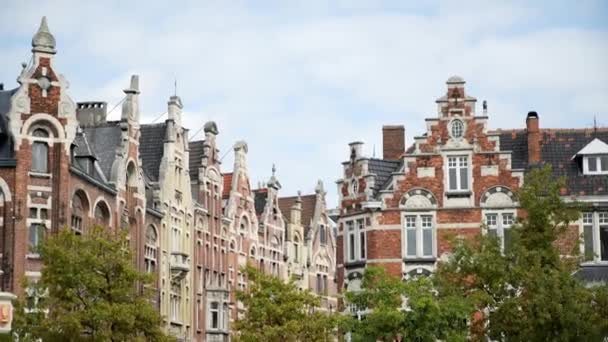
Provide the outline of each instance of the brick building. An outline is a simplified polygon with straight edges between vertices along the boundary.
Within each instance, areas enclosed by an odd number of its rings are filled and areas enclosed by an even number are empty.
[[[230,341],[230,325],[240,312],[234,290],[247,288],[248,282],[240,268],[249,262],[285,280],[290,276],[292,261],[298,259],[289,248],[293,235],[289,235],[293,226],[302,244],[301,271],[312,272],[324,282],[317,291],[329,309],[334,302],[335,238],[325,205],[325,193],[320,186],[313,198],[304,195],[301,206],[303,221],[291,216],[293,210],[283,212],[279,195],[281,186],[274,173],[265,187],[255,190],[251,189],[246,158],[248,147],[244,141],[234,144],[235,162],[232,172],[222,174],[217,138],[219,131],[215,122],[204,124],[205,140],[189,141],[187,128],[182,126],[182,100],[177,96],[169,97],[166,122],[155,124],[140,124],[139,77],[134,74],[123,96],[121,120],[107,121],[107,103],[102,101],[74,102],[68,94],[68,83],[55,67],[56,47],[55,40],[44,17],[32,41],[32,60],[19,72],[18,88],[0,91],[0,290],[32,297],[31,303],[37,302],[34,294],[20,287],[25,276],[33,281],[40,277],[41,261],[34,248],[48,235],[66,227],[78,234],[84,234],[95,224],[118,230],[127,229],[136,265],[140,270],[156,274],[154,303],[160,312],[165,330],[181,341]],[[314,288],[312,280],[301,284],[301,288]],[[319,266],[309,266],[310,260],[320,260]]]
[[[404,126],[383,126],[383,159],[363,156],[363,142],[350,143],[350,159],[343,163],[343,177],[338,180],[339,204],[337,243],[337,277],[339,290],[358,290],[363,269],[368,265],[383,266],[390,273],[404,278],[432,273],[436,261],[450,251],[448,236],[469,238],[482,233],[483,223],[488,227],[485,233],[498,235],[504,248],[510,244],[510,227],[521,214],[516,194],[529,170],[539,165],[551,164],[555,175],[566,177],[567,187],[562,191],[566,200],[576,199],[590,203],[589,209],[558,244],[565,252],[576,246],[578,235],[585,236],[579,248],[588,256],[580,275],[590,281],[607,281],[608,274],[608,129],[540,129],[539,118],[535,112],[529,112],[523,129],[490,131],[488,127],[487,107],[484,101],[481,115],[476,114],[476,99],[465,92],[465,81],[459,77],[450,77],[447,82],[447,93],[437,100],[437,116],[426,119],[426,132],[414,138],[414,144],[406,149]]]

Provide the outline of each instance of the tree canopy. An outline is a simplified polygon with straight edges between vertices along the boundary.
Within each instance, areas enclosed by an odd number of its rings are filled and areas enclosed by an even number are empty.
[[[128,245],[126,234],[113,232],[101,227],[92,227],[84,236],[75,235],[70,229],[64,229],[57,234],[49,236],[41,245],[38,251],[44,264],[39,281],[26,283],[26,296],[17,302],[14,331],[22,341],[41,339],[45,341],[162,341],[169,340],[161,330],[161,320],[158,312],[150,302],[153,275],[140,272],[135,268],[132,253]]]
[[[235,334],[234,338],[238,341],[249,342],[266,341],[271,342],[278,341],[333,341],[333,338],[338,317],[336,313],[321,310],[319,297],[307,290],[301,290],[297,288],[293,281],[287,283],[280,279],[262,272],[249,265],[243,270],[249,281],[249,286],[246,290],[237,292],[237,298],[243,305],[242,316],[235,322],[234,329]]]

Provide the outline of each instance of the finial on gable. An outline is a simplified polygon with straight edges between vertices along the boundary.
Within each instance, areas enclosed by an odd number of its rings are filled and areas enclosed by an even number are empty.
[[[32,39],[32,52],[39,52],[51,54],[56,54],[56,42],[54,36],[50,33],[47,22],[46,16],[43,16],[38,30]]]

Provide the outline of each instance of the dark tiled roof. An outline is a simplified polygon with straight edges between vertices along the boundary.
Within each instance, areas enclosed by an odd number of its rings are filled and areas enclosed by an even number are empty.
[[[95,155],[106,178],[106,179],[110,179],[111,170],[115,157],[117,148],[121,142],[121,129],[118,121],[111,121],[97,126],[84,128],[83,130],[89,145],[92,148]]]
[[[258,190],[254,190],[254,204],[257,217],[258,216],[259,216],[264,212],[264,208],[265,208],[268,196],[268,192],[267,189],[256,189]]]
[[[309,195],[304,195],[300,196],[302,203],[301,221],[303,226],[305,227],[305,236],[310,228],[310,224],[313,217],[317,201],[317,197],[316,194],[311,194]],[[287,197],[279,198],[279,207],[286,221],[290,222],[291,216],[291,209],[295,204],[298,197],[294,196],[292,197]]]
[[[160,165],[164,151],[164,144],[166,133],[166,123],[161,123],[157,124],[151,124],[141,125],[140,128],[141,134],[139,144],[139,151],[142,162],[142,166],[143,170],[150,179],[152,181],[158,181]]]
[[[576,277],[587,283],[601,283],[608,284],[608,265],[583,265],[576,273]]]
[[[19,88],[17,88],[10,90],[0,91],[0,114],[3,115],[9,112],[10,111],[11,103],[11,97],[16,93]]]
[[[390,178],[392,173],[396,171],[401,167],[402,161],[389,160],[385,160],[381,159],[371,158],[369,161],[369,172],[376,175],[375,185],[373,189],[375,195],[386,185]]]
[[[193,181],[198,181],[199,173],[199,167],[200,167],[203,155],[203,149],[205,141],[203,139],[198,141],[193,141],[189,142],[189,169],[190,179]]]
[[[567,189],[567,194],[576,195],[608,195],[608,178],[604,175],[583,175],[580,158],[571,159],[574,155],[589,143],[596,138],[608,143],[608,129],[602,128],[596,130],[590,129],[549,129],[541,130],[541,163],[551,165],[556,178],[565,177]],[[501,150],[506,151],[512,151],[512,168],[528,169],[527,134],[526,130],[512,130],[510,131],[499,131]]]

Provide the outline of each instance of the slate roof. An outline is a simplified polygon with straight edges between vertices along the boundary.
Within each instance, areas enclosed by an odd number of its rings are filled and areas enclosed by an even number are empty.
[[[166,135],[166,123],[159,123],[157,124],[145,124],[140,126],[140,130],[141,134],[140,138],[139,151],[142,162],[142,166],[144,173],[148,176],[150,180],[154,182],[158,181],[160,165],[164,151],[164,143]]]
[[[11,101],[11,97],[16,93],[19,88],[17,88],[10,90],[6,90],[0,91],[0,114],[3,115],[9,112],[10,111]]]
[[[608,178],[604,175],[583,175],[580,157],[572,160],[573,156],[595,138],[608,143],[608,128],[598,128],[597,130],[591,129],[541,129],[541,164],[551,164],[555,178],[565,177],[567,194],[583,196],[588,195],[608,195]],[[512,151],[512,168],[529,170],[527,144],[527,130],[499,130],[501,151]]]
[[[118,121],[111,121],[92,127],[87,127],[83,129],[85,135],[88,143],[92,149],[107,180],[110,179],[111,170],[115,157],[117,148],[121,142],[121,129]]]
[[[388,160],[373,158],[369,158],[369,172],[376,175],[376,179],[374,189],[374,195],[378,193],[382,189],[386,186],[391,177],[392,172],[394,172],[398,170],[402,164],[402,161],[398,160]]]
[[[255,190],[254,191],[254,205],[256,213],[258,217],[262,214],[266,205],[267,200],[268,196],[268,192],[267,189],[257,189]]]
[[[309,195],[304,195],[300,196],[302,203],[301,221],[305,229],[305,235],[306,237],[310,228],[310,224],[313,217],[317,201],[317,197],[316,194],[311,194]],[[286,221],[290,223],[291,215],[291,209],[298,199],[297,195],[292,197],[284,197],[278,199],[279,203],[279,207]]]
[[[193,181],[198,181],[199,173],[199,167],[200,167],[203,155],[203,149],[205,141],[203,139],[198,141],[193,141],[189,142],[189,169],[190,179]]]

